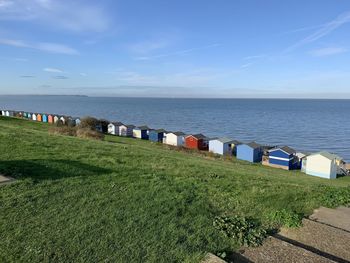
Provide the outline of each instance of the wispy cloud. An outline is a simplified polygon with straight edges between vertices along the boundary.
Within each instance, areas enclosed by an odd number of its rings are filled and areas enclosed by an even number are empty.
[[[33,75],[23,75],[19,77],[23,78],[35,78],[35,76]]]
[[[47,67],[49,68],[44,68],[43,71],[53,73],[63,73],[63,71],[59,69],[55,68],[51,68]]]
[[[89,3],[86,1],[71,1],[49,0],[0,0],[0,20],[32,21],[40,24],[43,26],[48,26],[52,28],[58,28],[71,31],[80,32],[88,31],[89,32],[101,32],[106,30],[109,28],[110,20],[108,13],[100,5],[96,4],[98,2]]]
[[[240,66],[242,68],[247,68],[253,65],[255,63],[252,62],[248,62],[250,63],[246,63]]]
[[[67,76],[59,75],[58,76],[54,76],[51,78],[63,80],[65,79],[69,79],[68,78]]]
[[[79,75],[84,77],[89,76],[85,73],[79,73]]]
[[[309,53],[311,55],[316,57],[320,57],[334,55],[344,53],[348,51],[346,48],[338,47],[326,47],[328,48],[323,48],[311,50]]]
[[[149,60],[161,58],[166,57],[174,56],[183,55],[193,52],[211,48],[217,47],[221,46],[221,44],[215,43],[216,44],[212,44],[204,46],[193,48],[178,50],[173,52],[161,54],[149,56],[144,56],[136,57],[133,59],[138,60]]]
[[[345,24],[350,22],[350,11],[341,14],[333,20],[321,26],[318,30],[291,46],[286,49],[285,52],[290,52],[300,47],[318,40],[326,36],[331,33],[338,28]]]
[[[69,55],[76,55],[80,53],[77,50],[65,45],[57,43],[49,43],[45,42],[33,43],[26,42],[22,40],[8,39],[0,39],[0,44],[5,45],[21,48],[26,48],[33,49],[50,53],[62,54]]]

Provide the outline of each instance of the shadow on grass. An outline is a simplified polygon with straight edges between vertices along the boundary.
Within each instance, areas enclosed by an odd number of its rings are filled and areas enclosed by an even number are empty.
[[[31,178],[34,180],[49,180],[47,179],[56,180],[72,177],[97,176],[104,174],[112,173],[112,170],[84,163],[78,161],[61,159],[57,160],[33,159],[31,160],[18,160],[0,161],[0,173],[18,179]]]

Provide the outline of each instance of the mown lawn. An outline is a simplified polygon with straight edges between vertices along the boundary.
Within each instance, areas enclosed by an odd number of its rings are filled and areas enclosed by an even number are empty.
[[[347,202],[350,195],[350,177],[330,181],[307,176],[299,172],[290,172],[234,160],[225,160],[172,149],[163,145],[132,139],[107,136],[104,141],[94,141],[48,134],[48,125],[21,120],[0,117],[0,172],[18,179],[16,183],[0,187],[0,262],[199,262],[206,252],[232,251],[238,247],[235,239],[227,238],[213,227],[214,217],[221,215],[236,215],[258,219],[267,229],[276,223],[269,217],[274,212],[283,210],[306,215],[321,205],[337,205]]]

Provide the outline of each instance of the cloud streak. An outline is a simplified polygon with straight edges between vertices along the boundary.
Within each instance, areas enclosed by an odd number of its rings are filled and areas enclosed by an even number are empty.
[[[216,44],[212,44],[204,46],[193,48],[180,50],[173,52],[155,55],[151,56],[146,56],[136,57],[133,59],[138,60],[151,60],[161,58],[174,56],[183,55],[197,51],[208,49],[221,46],[221,44],[215,43]]]
[[[53,73],[63,73],[63,71],[59,69],[55,68],[44,68],[43,71]]]
[[[10,39],[0,39],[0,44],[19,48],[25,48],[37,50],[49,53],[59,54],[72,55],[77,55],[80,53],[75,49],[70,47],[62,44],[56,43],[41,42],[37,43],[31,43],[20,40]]]
[[[315,57],[320,57],[334,55],[344,53],[348,51],[347,49],[340,47],[328,47],[326,48],[316,49],[309,52],[309,54]]]
[[[106,11],[99,5],[88,3],[85,1],[72,1],[50,0],[0,0],[0,20],[15,21],[22,21],[39,23],[42,25],[75,32],[101,32],[105,31],[109,28],[110,20]]]
[[[326,36],[334,31],[343,25],[350,22],[350,11],[341,14],[333,20],[321,26],[318,30],[291,46],[286,49],[285,52],[290,52],[300,47],[318,40]]]

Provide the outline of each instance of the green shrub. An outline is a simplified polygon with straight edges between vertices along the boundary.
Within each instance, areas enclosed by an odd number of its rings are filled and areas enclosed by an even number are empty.
[[[96,130],[96,126],[99,124],[99,120],[95,119],[97,118],[89,117],[90,116],[82,118],[80,124],[79,123],[79,128],[87,129]]]
[[[102,140],[104,139],[104,135],[101,133],[94,130],[92,130],[88,128],[78,128],[76,133],[77,137],[88,139]]]
[[[289,228],[293,227],[297,227],[301,226],[302,220],[302,215],[290,210],[284,209],[280,210],[275,211],[268,215],[268,218],[276,225],[280,227],[280,226],[289,227]]]
[[[341,205],[345,205],[349,206],[350,204],[350,187],[336,188],[326,187],[328,191],[325,191],[325,195],[322,197],[323,205],[331,208],[336,207]]]
[[[214,219],[213,226],[229,238],[233,238],[234,242],[241,246],[256,246],[261,245],[262,242],[267,235],[266,231],[257,220],[250,218],[241,217],[237,216],[228,217],[224,216],[219,216]]]

